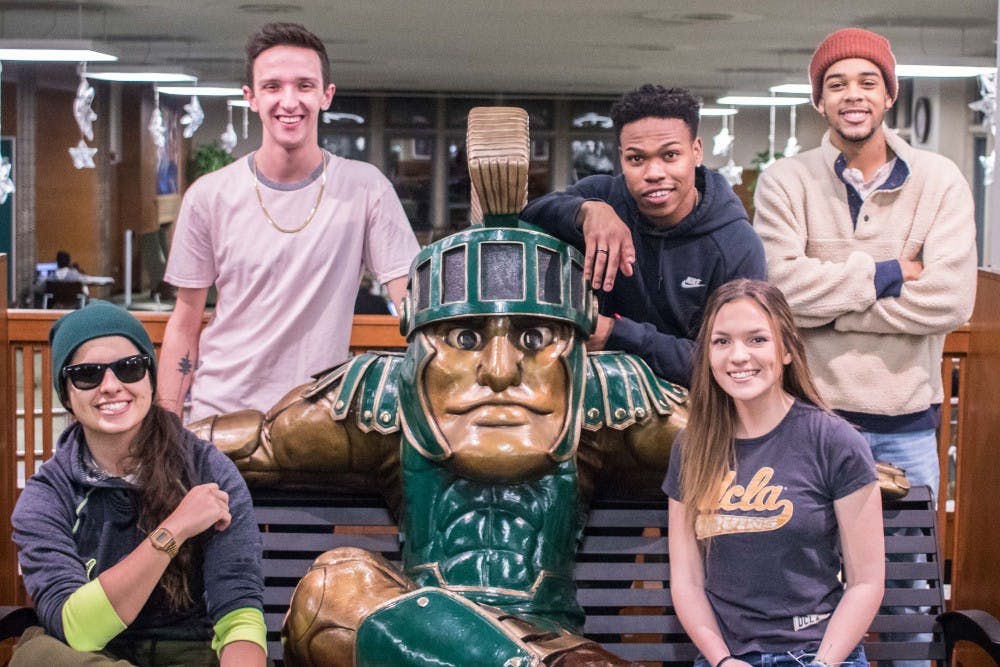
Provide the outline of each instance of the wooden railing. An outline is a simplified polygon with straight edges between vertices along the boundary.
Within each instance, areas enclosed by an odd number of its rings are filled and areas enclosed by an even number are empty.
[[[64,311],[6,309],[6,284],[0,287],[0,374],[0,434],[3,456],[0,466],[0,526],[6,536],[10,534],[10,514],[25,480],[34,472],[38,464],[51,456],[55,440],[65,424],[65,412],[55,396],[51,381],[51,364],[48,335],[51,325]],[[966,398],[963,368],[969,348],[969,327],[964,327],[947,336],[942,362],[942,374],[945,392],[939,441],[941,468],[941,486],[938,498],[946,499],[953,484],[949,450],[954,445],[961,460],[963,428],[962,410],[958,408],[958,398]],[[350,345],[352,352],[374,349],[402,348],[406,343],[398,331],[398,320],[389,316],[359,315],[354,318]],[[23,604],[23,592],[18,581],[14,547],[9,541],[0,544],[0,604]],[[135,312],[136,317],[143,323],[157,348],[162,340],[169,313]],[[938,507],[942,554],[948,559],[952,555],[953,543],[948,529],[952,524],[949,503],[941,502]],[[6,258],[0,255],[0,276],[4,276]]]

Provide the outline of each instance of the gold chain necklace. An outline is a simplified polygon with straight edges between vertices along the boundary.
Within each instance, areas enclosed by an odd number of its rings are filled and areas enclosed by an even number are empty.
[[[300,225],[293,229],[287,229],[280,226],[271,216],[264,204],[260,190],[260,185],[256,160],[256,155],[253,159],[253,170],[255,191],[258,202],[266,218],[269,222],[277,231],[288,234],[293,234],[302,230],[310,224],[314,217],[321,202],[325,189],[327,178],[327,170],[328,160],[324,153],[323,158],[321,181],[321,186],[315,203],[305,221]]]

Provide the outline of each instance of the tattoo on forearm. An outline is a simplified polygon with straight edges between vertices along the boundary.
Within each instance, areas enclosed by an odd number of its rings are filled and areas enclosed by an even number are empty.
[[[188,375],[192,373],[194,369],[194,365],[191,360],[189,352],[185,354],[180,360],[178,364],[178,370],[181,375]]]

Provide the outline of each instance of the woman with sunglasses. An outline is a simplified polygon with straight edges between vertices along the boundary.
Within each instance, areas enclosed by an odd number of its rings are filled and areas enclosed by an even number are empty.
[[[29,479],[11,517],[24,581],[44,628],[32,628],[21,637],[11,665],[265,665],[266,646],[262,604],[261,542],[248,490],[233,464],[210,443],[200,440],[181,426],[178,417],[156,405],[154,345],[140,323],[124,309],[97,300],[60,318],[50,330],[53,380],[61,402],[76,421],[61,434],[55,455]]]
[[[669,540],[672,598],[680,620],[702,655],[694,667],[796,667],[803,665],[864,667],[867,663],[860,641],[878,610],[884,588],[884,551],[881,504],[874,462],[865,440],[845,421],[825,409],[810,376],[802,344],[786,301],[778,289],[763,281],[739,280],[724,284],[710,298],[696,344],[687,428],[676,439],[664,488],[669,500]]]

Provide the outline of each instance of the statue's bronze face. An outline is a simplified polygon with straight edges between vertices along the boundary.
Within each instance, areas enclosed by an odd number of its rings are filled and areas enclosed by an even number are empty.
[[[427,340],[434,352],[423,371],[422,383],[430,419],[434,422],[453,453],[450,463],[459,474],[488,481],[512,481],[531,478],[542,473],[553,464],[548,454],[558,443],[567,425],[569,384],[565,356],[574,343],[572,326],[551,319],[532,317],[489,316],[468,318],[433,325],[426,330]]]

